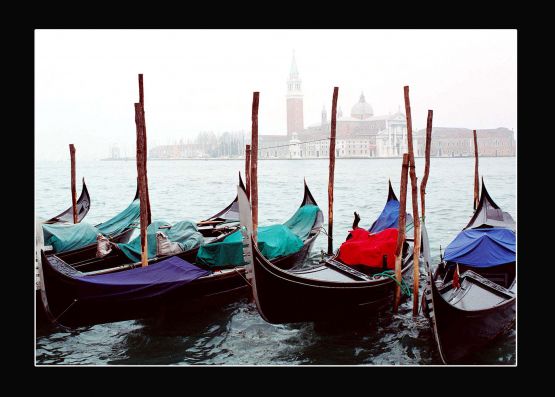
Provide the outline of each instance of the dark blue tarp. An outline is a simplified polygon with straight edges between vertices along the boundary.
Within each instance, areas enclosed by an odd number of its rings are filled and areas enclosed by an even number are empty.
[[[370,232],[375,233],[382,231],[389,228],[398,228],[399,209],[400,205],[399,201],[395,200],[389,200],[386,204],[382,212],[378,218],[373,224],[369,230]]]
[[[122,300],[144,299],[163,294],[203,276],[211,274],[211,272],[200,268],[176,256],[174,256],[156,263],[146,266],[119,272],[101,275],[76,277],[80,282],[78,293],[80,299],[102,299],[106,298]]]
[[[480,228],[464,230],[458,234],[445,250],[444,260],[458,263],[474,267],[489,267],[516,261],[516,234],[511,230],[503,228]]]

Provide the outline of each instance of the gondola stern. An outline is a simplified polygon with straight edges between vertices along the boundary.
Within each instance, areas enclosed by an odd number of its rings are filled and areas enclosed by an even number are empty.
[[[394,191],[392,186],[391,179],[389,179],[388,182],[388,193],[387,202],[391,201],[392,200],[398,201],[398,199]]]
[[[240,171],[238,172],[239,176],[239,185],[242,189],[246,191],[246,189],[245,185],[241,176],[241,172]],[[237,198],[236,199],[237,201]]]
[[[305,177],[304,179],[304,194],[302,202],[300,206],[309,205],[313,205],[318,206],[318,205],[311,192],[307,184],[306,179]]]
[[[139,188],[139,184],[137,183],[136,187],[136,191],[135,195],[133,199],[133,201],[138,200],[140,197]]]
[[[85,183],[85,179],[83,177],[83,183],[81,193],[76,202],[78,211],[78,216],[77,223],[81,222],[87,214],[90,208],[90,204],[91,200],[87,187]],[[72,218],[73,210],[73,206],[69,207],[69,208],[44,222],[46,224],[51,224],[65,222],[73,222]]]

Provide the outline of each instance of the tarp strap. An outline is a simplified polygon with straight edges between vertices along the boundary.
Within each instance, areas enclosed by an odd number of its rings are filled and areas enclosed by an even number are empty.
[[[327,232],[324,227],[325,226],[320,226],[319,230],[321,231],[319,232],[322,232],[332,240],[333,240],[333,236],[329,236]]]
[[[232,269],[238,273],[236,274],[239,274],[252,289],[252,284],[242,275],[236,267],[235,267]]]
[[[55,321],[53,322],[58,323],[58,319],[64,314],[76,303],[77,303],[78,299],[76,297],[71,304],[60,314],[53,320]]]

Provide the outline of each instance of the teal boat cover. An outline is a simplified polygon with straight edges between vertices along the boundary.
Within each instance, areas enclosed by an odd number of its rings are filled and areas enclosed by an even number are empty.
[[[183,251],[187,251],[200,245],[204,242],[204,238],[196,226],[196,222],[189,220],[180,221],[173,225],[163,220],[159,220],[151,222],[147,229],[147,246],[149,259],[155,258],[157,245],[156,234],[159,231],[163,232],[171,242],[177,242]],[[137,262],[141,260],[141,240],[139,236],[127,243],[118,243],[117,245],[130,260]],[[164,228],[164,226],[172,226],[169,228]]]
[[[288,228],[302,240],[304,241],[308,236],[316,220],[317,215],[320,209],[317,205],[302,205],[296,212],[285,224]]]
[[[123,211],[109,220],[103,223],[94,226],[90,224],[83,222],[76,224],[43,224],[43,229],[45,245],[52,245],[54,252],[58,253],[83,247],[96,242],[97,235],[101,234],[109,238],[114,236],[132,227],[140,219],[140,210],[139,199],[136,199]]]
[[[281,256],[285,256],[298,252],[303,246],[303,241],[309,234],[316,220],[317,215],[320,210],[318,206],[312,205],[306,205],[299,208],[295,214],[284,224],[277,224],[258,228],[258,246],[262,254],[267,258],[271,260]],[[199,250],[197,257],[197,262],[203,264],[213,267],[230,266],[238,266],[245,265],[243,254],[242,236],[239,230],[226,237],[223,241],[202,246]]]
[[[134,224],[137,224],[140,218],[140,200],[136,199],[123,211],[111,219],[96,226],[100,233],[109,238],[114,236],[124,231]]]
[[[95,226],[84,222],[76,224],[43,224],[44,244],[53,246],[54,252],[61,252],[79,248],[96,242],[97,235],[99,232]]]

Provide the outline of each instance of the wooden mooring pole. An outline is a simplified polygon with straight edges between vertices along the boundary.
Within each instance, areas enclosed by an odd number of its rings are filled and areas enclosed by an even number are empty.
[[[259,92],[253,92],[252,113],[252,122],[251,145],[250,168],[250,196],[252,208],[253,238],[256,243],[257,241],[258,211],[258,182],[257,171],[258,149],[258,119],[259,97]]]
[[[144,134],[145,165],[144,169],[145,177],[146,193],[145,197],[147,213],[147,225],[150,225],[151,221],[152,221],[151,216],[151,210],[149,194],[148,183],[146,162],[148,156],[146,134],[146,126],[144,104],[144,97],[143,78],[143,74],[138,74],[139,90],[139,102],[142,108],[142,124],[144,131],[143,136]]]
[[[475,211],[478,207],[479,201],[479,185],[478,162],[478,151],[477,134],[476,130],[473,130],[474,146],[475,161],[474,184],[474,197],[473,208]]]
[[[406,115],[407,125],[407,139],[409,155],[409,173],[411,181],[412,201],[413,210],[414,234],[413,259],[413,316],[418,315],[419,307],[419,262],[420,250],[421,246],[420,239],[420,223],[418,203],[417,178],[416,176],[412,132],[412,123],[410,102],[409,93],[409,86],[404,86],[404,95]]]
[[[334,87],[332,102],[331,125],[330,136],[329,157],[330,161],[329,166],[328,200],[328,254],[333,255],[333,211],[334,189],[334,180],[336,140],[336,117],[337,109],[338,87]]]
[[[250,198],[250,177],[251,157],[251,145],[246,144],[245,155],[245,168],[246,188],[246,192],[247,198],[251,199]]]
[[[400,202],[398,228],[398,236],[395,254],[395,273],[397,282],[395,290],[394,304],[393,309],[394,313],[397,313],[401,295],[400,285],[402,281],[402,275],[401,271],[402,263],[402,255],[405,238],[406,214],[406,206],[407,186],[409,159],[408,153],[404,153],[402,166],[400,186]]]
[[[73,220],[74,224],[78,223],[77,205],[76,186],[76,182],[75,159],[75,148],[73,144],[69,144],[70,157],[71,169],[71,194],[72,198]]]
[[[140,206],[140,229],[141,251],[141,264],[143,267],[148,265],[148,247],[147,238],[148,216],[147,212],[148,204],[147,196],[146,155],[146,138],[145,133],[143,108],[141,103],[135,103],[135,117],[137,137],[136,150],[136,159],[138,178]]]
[[[422,216],[422,221],[425,222],[425,201],[426,187],[429,175],[430,163],[431,144],[432,126],[433,114],[433,110],[428,110],[427,122],[426,131],[425,156],[425,166],[424,175],[421,182],[420,189],[421,206]]]

